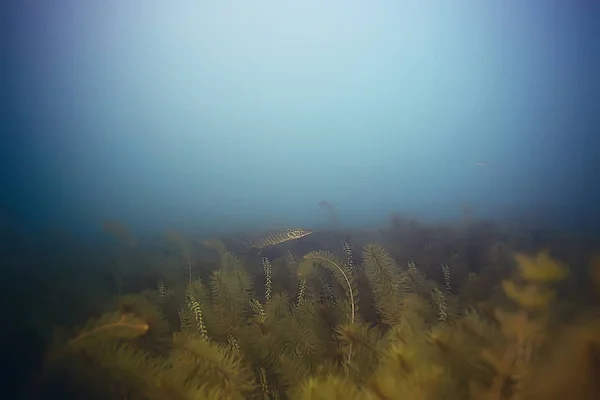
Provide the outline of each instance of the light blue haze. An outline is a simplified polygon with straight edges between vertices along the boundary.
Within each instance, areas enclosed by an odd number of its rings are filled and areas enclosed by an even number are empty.
[[[590,13],[599,9],[584,2],[522,1],[230,1],[140,1],[59,1],[22,3],[12,7],[11,44],[8,65],[11,136],[4,145],[6,198],[2,202],[5,212],[33,227],[60,225],[83,231],[98,229],[104,220],[117,219],[139,231],[171,227],[216,231],[296,226],[324,227],[326,214],[316,203],[325,199],[336,206],[345,226],[384,225],[390,212],[403,212],[431,220],[461,218],[461,205],[471,204],[479,216],[500,219],[514,212],[540,212],[553,223],[588,229],[599,196],[592,178],[594,149],[599,131],[598,29]]]

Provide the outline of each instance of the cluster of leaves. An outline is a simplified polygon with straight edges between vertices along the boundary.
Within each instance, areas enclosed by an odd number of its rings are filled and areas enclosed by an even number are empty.
[[[113,306],[102,316],[70,334],[57,335],[38,385],[47,394],[73,395],[84,398],[173,399],[392,399],[453,399],[594,398],[593,359],[587,352],[598,346],[598,323],[583,322],[556,330],[557,335],[549,335],[555,294],[552,284],[565,278],[569,269],[543,252],[534,257],[516,256],[517,274],[497,285],[505,301],[499,305],[474,308],[462,303],[452,287],[449,266],[443,265],[444,285],[429,279],[414,262],[400,267],[383,246],[369,243],[362,248],[361,262],[357,264],[347,243],[339,255],[324,251],[311,251],[299,259],[291,252],[273,260],[263,258],[260,270],[244,262],[218,242],[206,243],[219,254],[221,267],[212,271],[206,282],[193,277],[189,248],[178,235],[170,238],[181,244],[186,273],[180,285],[157,284],[157,289],[116,297]],[[564,362],[578,365],[584,377],[566,373],[551,384],[543,384],[545,378],[565,369]],[[572,355],[564,346],[573,346],[578,340],[577,355]]]

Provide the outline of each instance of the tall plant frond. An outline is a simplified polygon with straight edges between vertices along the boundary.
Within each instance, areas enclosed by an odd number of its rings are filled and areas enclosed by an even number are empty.
[[[311,367],[308,363],[303,363],[297,355],[286,353],[282,353],[277,359],[277,361],[274,366],[274,371],[278,378],[280,388],[285,392],[299,385],[311,376]]]
[[[413,261],[409,261],[406,272],[408,286],[411,291],[417,294],[426,298],[430,298],[432,290],[435,286],[419,268]]]
[[[368,389],[377,394],[379,398],[410,398],[428,400],[438,400],[441,393],[451,393],[456,391],[456,381],[451,374],[443,365],[436,347],[429,342],[428,336],[423,334],[426,330],[424,321],[416,315],[410,315],[386,334],[385,340],[387,344],[383,349],[378,368],[365,385]]]
[[[290,307],[291,306],[289,298],[286,293],[275,293],[272,298],[270,302],[265,306],[265,312],[267,323],[275,323],[289,315],[291,310]]]
[[[200,279],[196,279],[192,282],[187,284],[186,289],[186,294],[191,295],[199,301],[204,304],[208,303],[210,300],[210,296],[209,291],[204,284]]]
[[[246,325],[241,327],[236,330],[236,334],[239,338],[239,342],[241,350],[252,363],[266,368],[272,368],[281,353],[281,345],[280,336],[275,334],[269,326],[251,321]]]
[[[317,264],[332,271],[338,282],[344,289],[351,303],[350,318],[350,322],[355,322],[357,302],[358,290],[348,267],[345,261],[336,258],[332,253],[325,251],[314,251],[305,255],[299,269],[300,270],[306,269],[306,266]]]
[[[225,270],[229,270],[242,269],[243,265],[239,258],[234,254],[230,252],[226,252],[221,255],[220,264],[221,268]]]
[[[363,257],[365,273],[373,288],[374,293],[380,296],[387,296],[391,294],[397,295],[401,295],[406,288],[407,284],[407,278],[400,270],[395,261],[383,246],[376,244],[368,244],[364,246],[362,255]]]
[[[249,306],[252,297],[251,293],[252,285],[247,271],[240,269],[219,269],[212,272],[210,283],[211,295],[213,302],[213,316],[220,331],[220,336],[226,334],[229,329],[242,323],[242,317],[244,312]]]
[[[350,370],[354,377],[360,381],[369,377],[377,367],[378,361],[381,355],[381,344],[380,346],[381,335],[378,330],[363,323],[355,323],[342,325],[336,329],[336,334],[339,345],[339,349],[344,357],[346,365]]]
[[[328,310],[327,306],[312,300],[307,300],[298,306],[294,314],[295,316],[306,329],[309,329],[317,335],[322,343],[330,343],[332,338],[331,331],[331,326],[326,319]],[[327,350],[331,350],[332,354],[334,349],[325,349]]]
[[[375,302],[384,322],[390,325],[398,324],[401,320],[402,298],[406,292],[408,285],[406,274],[401,271],[394,260],[382,245],[375,244],[367,244],[363,249],[364,271],[372,289]]]
[[[186,332],[179,332],[174,334],[174,346],[171,359],[173,364],[172,368],[188,382],[196,382],[197,386],[208,385],[219,389],[225,393],[248,393],[255,389],[252,373],[239,354],[224,346],[214,344],[203,339],[200,335]]]
[[[277,325],[276,330],[284,349],[290,354],[294,354],[305,360],[305,362],[316,361],[320,358],[322,351],[322,344],[315,332],[305,325],[299,320],[293,316],[288,316]]]

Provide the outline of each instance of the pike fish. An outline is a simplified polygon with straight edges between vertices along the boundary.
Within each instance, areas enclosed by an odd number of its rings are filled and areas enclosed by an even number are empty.
[[[257,238],[250,242],[250,248],[262,249],[271,247],[275,245],[294,240],[310,235],[312,231],[306,229],[300,228],[293,228],[289,229],[281,230],[267,234],[261,235]]]

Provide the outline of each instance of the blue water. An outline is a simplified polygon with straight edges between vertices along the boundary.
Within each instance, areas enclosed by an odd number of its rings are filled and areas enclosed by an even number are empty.
[[[470,204],[481,217],[501,219],[514,212],[529,213],[543,210],[544,220],[562,228],[591,232],[599,221],[595,154],[598,147],[600,86],[597,72],[600,68],[598,4],[582,1],[402,1],[258,1],[103,1],[81,2],[58,0],[51,2],[6,1],[3,5],[3,134],[0,148],[1,218],[8,226],[31,230],[60,226],[82,233],[96,231],[106,219],[116,219],[139,231],[181,227],[216,230],[323,224],[324,213],[316,204],[323,199],[335,205],[343,223],[349,226],[377,225],[392,212],[404,212],[426,219],[459,218],[461,205]]]

